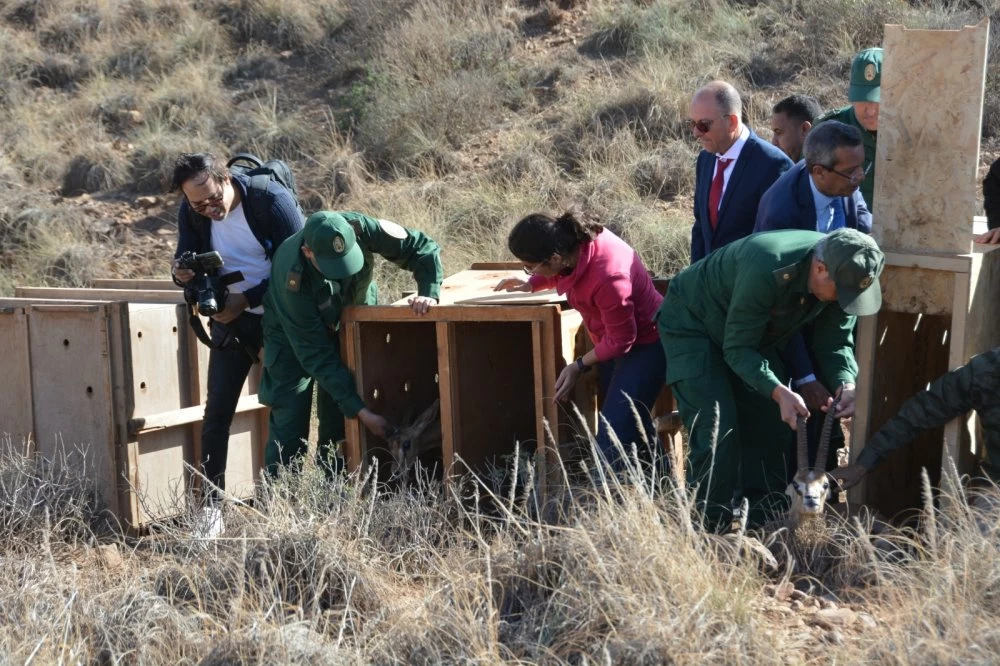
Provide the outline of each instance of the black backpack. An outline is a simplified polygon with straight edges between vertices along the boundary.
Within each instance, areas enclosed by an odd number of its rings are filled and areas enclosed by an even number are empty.
[[[284,187],[292,196],[296,203],[301,218],[305,218],[299,201],[293,172],[286,162],[276,159],[263,161],[255,155],[248,153],[237,153],[226,164],[232,173],[240,174],[249,178],[249,183],[246,210],[251,228],[262,243],[269,260],[275,248],[270,248],[270,241],[264,242],[270,236],[262,233],[261,224],[267,217],[269,210],[269,204],[265,197],[269,181],[275,181]]]

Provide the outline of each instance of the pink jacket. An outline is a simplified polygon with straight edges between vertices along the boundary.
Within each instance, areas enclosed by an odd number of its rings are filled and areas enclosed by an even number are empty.
[[[588,241],[581,246],[577,264],[570,275],[551,278],[535,275],[528,279],[534,292],[555,286],[559,294],[565,294],[570,305],[579,312],[594,343],[597,356],[601,362],[627,354],[634,344],[645,344],[659,341],[654,319],[662,300],[639,256],[629,245],[606,228],[592,241]]]

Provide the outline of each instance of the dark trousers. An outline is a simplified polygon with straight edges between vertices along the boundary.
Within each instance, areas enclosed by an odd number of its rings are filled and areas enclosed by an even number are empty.
[[[227,462],[230,428],[242,389],[253,363],[248,350],[255,355],[259,352],[262,342],[262,316],[245,312],[240,317],[226,325],[211,321],[211,335],[213,343],[220,344],[224,342],[228,334],[234,334],[242,344],[237,344],[233,339],[225,349],[211,349],[209,359],[206,402],[202,430],[201,470],[206,478],[221,489],[225,490],[225,471]],[[206,494],[212,501],[220,499],[214,491]]]
[[[605,397],[600,413],[597,441],[599,450],[616,469],[621,467],[618,450],[609,431],[608,424],[627,452],[634,441],[644,458],[651,459],[648,449],[657,445],[657,439],[650,412],[664,384],[666,363],[662,345],[658,342],[634,346],[623,356],[600,363],[598,369],[601,392]]]

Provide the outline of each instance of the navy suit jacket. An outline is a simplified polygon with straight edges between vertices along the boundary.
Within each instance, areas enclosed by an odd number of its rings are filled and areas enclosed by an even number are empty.
[[[779,178],[761,198],[756,218],[755,232],[783,229],[797,229],[817,231],[817,220],[813,193],[810,184],[810,177],[804,159]],[[867,234],[871,233],[872,217],[858,188],[845,202],[845,225]]]
[[[810,177],[804,159],[780,177],[761,199],[754,232],[788,229],[800,229],[816,231],[817,220],[813,193],[809,181]],[[793,380],[801,379],[815,372],[804,337],[800,334],[792,338],[781,355]],[[845,226],[871,234],[872,218],[860,190],[856,190],[845,202]],[[826,387],[832,391],[837,387]]]
[[[781,150],[762,140],[752,130],[735,164],[721,202],[716,231],[712,230],[708,215],[708,204],[709,194],[716,167],[716,155],[702,150],[697,159],[694,210],[695,221],[692,229],[691,262],[697,261],[716,249],[751,234],[754,229],[760,199],[782,174],[793,166],[792,162]]]

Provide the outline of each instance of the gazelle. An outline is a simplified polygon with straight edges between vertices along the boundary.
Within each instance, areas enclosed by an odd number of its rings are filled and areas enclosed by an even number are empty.
[[[809,519],[821,515],[824,511],[827,499],[831,496],[831,479],[825,468],[835,418],[834,414],[842,397],[838,395],[830,405],[824,420],[815,460],[811,465],[809,459],[806,419],[799,415],[796,429],[797,441],[797,471],[787,491],[791,499],[791,504],[788,515],[790,521],[798,525],[805,519]]]
[[[405,484],[418,456],[440,442],[441,433],[439,415],[440,399],[438,398],[413,421],[407,425],[395,428],[388,432],[385,438],[393,459],[391,471],[393,478],[399,478]],[[403,422],[409,421],[408,417],[404,415]]]

